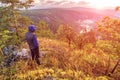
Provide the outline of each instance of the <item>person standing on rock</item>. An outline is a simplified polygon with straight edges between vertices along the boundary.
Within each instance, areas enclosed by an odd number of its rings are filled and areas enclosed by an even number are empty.
[[[35,25],[31,25],[29,26],[28,27],[28,31],[25,36],[25,40],[26,40],[29,46],[31,52],[32,60],[35,60],[38,65],[40,65],[39,54],[39,46],[37,38],[35,34],[35,29],[36,29]]]

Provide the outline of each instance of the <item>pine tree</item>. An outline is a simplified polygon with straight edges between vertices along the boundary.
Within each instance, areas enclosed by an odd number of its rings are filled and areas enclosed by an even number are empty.
[[[1,11],[2,10],[0,17],[2,17],[2,19],[0,19],[1,23],[3,24],[0,26],[5,28],[6,26],[9,30],[11,28],[14,29],[12,28],[16,29],[14,31],[14,33],[16,37],[16,42],[18,45],[20,41],[19,37],[18,24],[18,22],[17,21],[21,13],[20,13],[19,9],[22,8],[26,8],[30,7],[32,2],[34,1],[32,0],[23,1],[19,0],[0,0],[0,3],[4,5],[1,7]]]
[[[42,20],[38,22],[40,23],[37,24],[37,28],[36,32],[38,36],[50,38],[54,38],[52,37],[54,36],[52,31],[51,31],[49,26],[48,25],[45,21]]]

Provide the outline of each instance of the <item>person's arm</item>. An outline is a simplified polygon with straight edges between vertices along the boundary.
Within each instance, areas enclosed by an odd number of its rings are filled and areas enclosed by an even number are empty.
[[[27,32],[22,39],[22,42],[26,42],[27,41],[26,36]]]
[[[37,46],[38,48],[38,43],[37,39],[35,35],[33,35],[33,42],[36,48]]]
[[[26,36],[22,39],[22,42],[26,42],[27,41]]]

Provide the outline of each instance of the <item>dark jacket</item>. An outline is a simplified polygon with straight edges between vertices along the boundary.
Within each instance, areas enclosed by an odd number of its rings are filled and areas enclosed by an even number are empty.
[[[28,31],[25,36],[25,40],[26,40],[30,48],[30,49],[34,49],[38,47],[38,44],[39,46],[35,33],[34,35],[35,27],[34,25],[30,25],[28,28]]]

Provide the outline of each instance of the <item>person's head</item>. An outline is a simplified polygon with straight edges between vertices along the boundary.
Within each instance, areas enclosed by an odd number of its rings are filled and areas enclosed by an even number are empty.
[[[31,32],[35,32],[35,27],[36,29],[35,25],[31,25],[28,27],[28,31]]]

